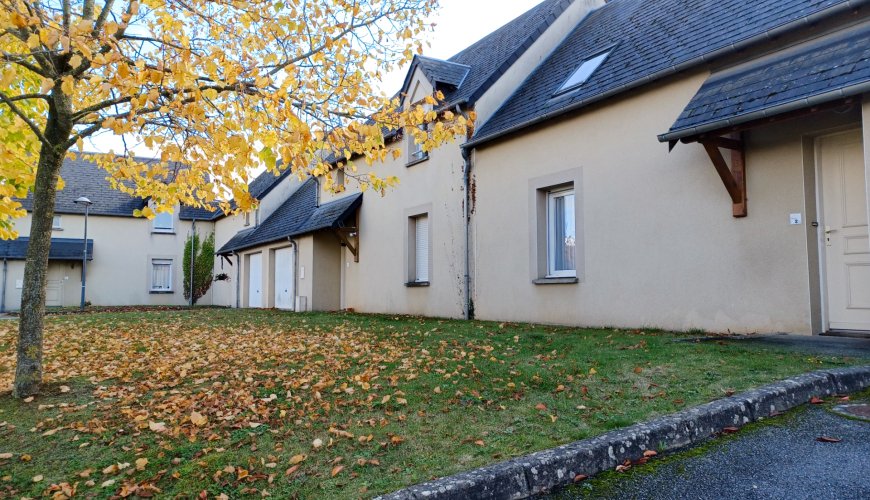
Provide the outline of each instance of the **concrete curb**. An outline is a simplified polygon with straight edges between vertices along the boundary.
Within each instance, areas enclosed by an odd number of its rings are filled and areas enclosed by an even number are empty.
[[[626,460],[639,460],[647,450],[665,452],[700,443],[721,432],[727,427],[738,427],[789,410],[806,403],[813,397],[825,397],[856,392],[870,387],[870,366],[823,370],[804,374],[752,390],[599,436],[414,486],[376,498],[383,500],[458,499],[524,499],[551,491],[555,488],[570,485],[578,475],[591,475],[614,468]]]

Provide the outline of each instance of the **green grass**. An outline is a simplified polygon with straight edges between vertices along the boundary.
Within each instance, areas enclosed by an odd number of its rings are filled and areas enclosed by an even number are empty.
[[[805,371],[860,363],[855,359],[780,352],[737,343],[674,342],[682,336],[658,331],[593,330],[530,325],[345,314],[297,314],[269,311],[198,309],[191,311],[104,313],[48,317],[46,324],[46,391],[29,404],[14,400],[7,392],[0,394],[0,453],[13,453],[12,458],[0,459],[0,496],[45,496],[53,484],[76,484],[78,495],[106,498],[145,484],[161,489],[160,495],[259,496],[263,491],[280,498],[344,498],[369,497],[420,482],[581,439]],[[0,324],[0,383],[7,388],[14,374],[15,322]],[[209,422],[200,428],[190,421],[192,410],[207,416]],[[112,463],[131,464],[119,472],[102,473]],[[153,432],[148,422],[165,423],[168,433]],[[291,470],[291,457],[304,454],[307,458]],[[135,470],[136,459],[149,460],[142,470]],[[318,449],[311,445],[316,438],[325,444]],[[78,475],[91,468],[88,478]]]

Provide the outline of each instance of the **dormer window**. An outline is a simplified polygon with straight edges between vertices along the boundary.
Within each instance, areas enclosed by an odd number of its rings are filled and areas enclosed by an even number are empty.
[[[578,67],[562,85],[556,92],[557,95],[576,89],[586,83],[596,70],[600,67],[610,54],[609,50],[585,60]]]

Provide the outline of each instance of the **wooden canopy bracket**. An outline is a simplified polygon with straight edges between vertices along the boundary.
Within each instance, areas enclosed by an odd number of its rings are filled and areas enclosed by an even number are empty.
[[[342,245],[347,247],[354,257],[354,262],[359,262],[359,237],[358,228],[354,227],[346,227],[344,228],[339,228],[334,230]]]
[[[736,219],[748,216],[747,203],[747,196],[745,170],[745,160],[744,143],[741,138],[741,134],[737,133],[734,137],[712,137],[698,140],[704,147],[732,200],[733,215]],[[720,149],[729,149],[731,153],[731,167],[727,163]]]

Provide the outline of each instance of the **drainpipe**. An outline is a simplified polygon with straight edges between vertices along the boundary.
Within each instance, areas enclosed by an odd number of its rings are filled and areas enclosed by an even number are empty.
[[[6,313],[6,293],[7,279],[8,261],[6,257],[4,257],[3,262],[3,269],[2,292],[2,296],[0,296],[0,313]]]
[[[195,245],[196,225],[196,219],[192,218],[191,239],[191,254],[190,258],[189,287],[189,307],[193,309],[194,303],[194,267],[196,262],[195,255],[196,249]]]
[[[296,312],[297,303],[296,298],[298,295],[298,271],[299,267],[298,254],[298,243],[292,237],[288,237],[288,240],[291,244],[293,248],[293,282],[294,280],[293,286],[294,294],[292,298],[293,302],[293,306],[292,310]]]
[[[471,255],[471,205],[473,201],[471,191],[471,172],[472,166],[471,153],[471,149],[462,147],[461,152],[464,161],[463,168],[463,184],[465,193],[464,214],[465,248],[464,299],[465,297],[464,314],[466,320],[470,320],[474,319],[474,315],[471,294],[471,275],[470,271]]]
[[[239,309],[240,307],[240,302],[241,284],[240,280],[241,274],[241,256],[237,252],[233,252],[236,258],[236,268],[237,272],[236,281],[236,308]]]

